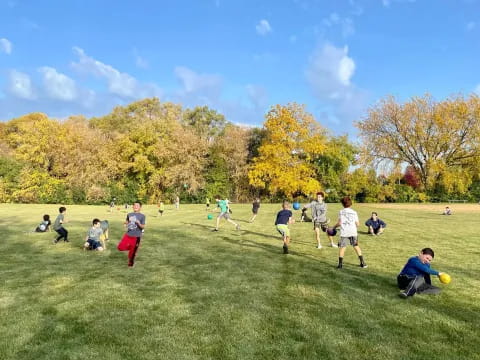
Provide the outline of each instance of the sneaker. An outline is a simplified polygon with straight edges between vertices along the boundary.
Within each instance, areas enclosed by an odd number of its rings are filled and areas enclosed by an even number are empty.
[[[285,254],[289,254],[288,247],[289,246],[283,246],[283,253]]]
[[[69,240],[64,240],[64,242],[69,242]]]
[[[322,245],[319,244],[315,247],[318,249],[322,249]]]
[[[363,263],[359,265],[361,268],[366,268],[369,266],[367,264]]]
[[[403,299],[407,299],[408,297],[407,293],[406,293],[403,291],[401,291],[398,295],[399,297]]]
[[[128,265],[128,267],[132,268],[136,265],[133,263],[129,262]]]
[[[57,244],[58,241],[55,239],[53,239],[52,242],[53,244]]]
[[[330,246],[334,248],[338,248],[338,245],[333,243],[331,243]]]
[[[237,223],[236,228],[237,231],[240,230],[240,224],[239,226]]]
[[[342,269],[343,268],[343,264],[339,263],[337,266],[337,269]]]
[[[216,229],[211,230],[214,232],[218,232],[219,230],[215,228]]]

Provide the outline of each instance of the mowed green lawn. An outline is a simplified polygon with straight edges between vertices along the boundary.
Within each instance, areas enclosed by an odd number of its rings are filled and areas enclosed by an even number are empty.
[[[470,205],[448,217],[439,215],[443,207],[422,206],[406,209],[399,205],[389,209],[378,208],[380,217],[388,223],[386,234],[379,237],[366,236],[364,226],[359,228],[360,244],[369,268],[361,269],[352,248],[347,249],[344,268],[337,271],[337,249],[326,247],[316,250],[311,223],[291,224],[292,240],[290,255],[283,255],[280,238],[273,225],[279,205],[262,204],[256,222],[250,225],[251,204],[233,204],[233,217],[243,227],[240,232],[223,220],[219,233],[213,233],[214,220],[208,220],[204,205],[182,205],[178,211],[168,204],[164,216],[157,218],[157,206],[144,206],[142,210],[147,215],[147,226],[135,267],[128,269],[126,254],[117,251],[116,246],[123,233],[124,210],[109,213],[106,206],[67,206],[70,243],[51,244],[55,233],[30,234],[46,212],[55,220],[59,206],[47,205],[3,205],[1,225],[0,288],[0,359],[362,359],[480,359],[480,322],[479,239],[480,205]],[[447,286],[433,281],[444,289],[439,296],[418,296],[404,301],[397,296],[396,276],[409,256],[414,255],[423,247],[432,247],[436,254],[432,268],[451,274],[453,281]],[[83,252],[82,246],[86,231],[94,217],[109,220],[111,225],[109,248],[104,252]],[[377,207],[373,204],[354,204],[362,224]],[[329,218],[335,219],[340,208],[339,204],[329,204]],[[300,211],[293,212],[299,219]]]

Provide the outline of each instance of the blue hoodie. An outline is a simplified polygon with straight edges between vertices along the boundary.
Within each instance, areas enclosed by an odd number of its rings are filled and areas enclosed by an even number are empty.
[[[435,270],[430,268],[430,264],[423,264],[417,256],[416,256],[409,258],[409,259],[401,271],[400,274],[401,275],[416,276],[428,274],[434,275],[438,275],[440,273],[439,272]]]

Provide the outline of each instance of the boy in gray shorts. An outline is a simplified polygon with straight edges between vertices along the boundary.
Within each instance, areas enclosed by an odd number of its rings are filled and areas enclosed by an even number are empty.
[[[367,266],[363,258],[361,250],[358,244],[358,237],[357,228],[359,224],[358,214],[351,208],[352,202],[349,197],[344,197],[341,202],[344,208],[339,213],[339,217],[335,227],[340,227],[340,240],[338,245],[339,249],[339,260],[337,268],[340,269],[343,267],[343,258],[345,253],[346,247],[348,244],[352,245],[360,261],[360,267],[367,268]]]

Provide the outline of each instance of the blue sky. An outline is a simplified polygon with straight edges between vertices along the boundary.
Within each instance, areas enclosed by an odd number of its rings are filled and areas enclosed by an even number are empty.
[[[394,95],[401,101],[429,92],[438,100],[457,94],[480,93],[480,0],[169,0],[114,1],[110,0],[0,0],[0,120],[4,121],[32,111],[41,111],[58,118],[76,114],[95,116],[109,113],[114,106],[131,102],[144,97],[157,96],[163,101],[173,101],[188,107],[207,105],[222,113],[232,122],[259,127],[271,105],[292,102],[303,103],[321,124],[336,134],[356,135],[352,123],[364,117],[368,108],[387,95]]]

